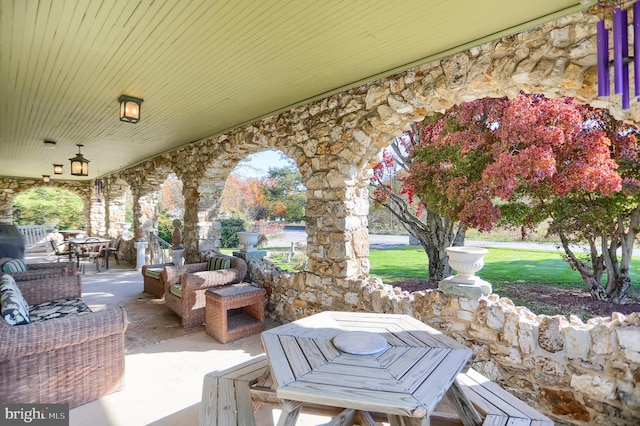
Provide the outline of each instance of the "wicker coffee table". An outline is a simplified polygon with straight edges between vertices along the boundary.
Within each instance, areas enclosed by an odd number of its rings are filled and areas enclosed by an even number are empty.
[[[223,344],[264,331],[265,320],[264,315],[264,300],[266,292],[263,288],[259,288],[246,283],[241,283],[214,289],[206,290],[205,324],[207,333]]]

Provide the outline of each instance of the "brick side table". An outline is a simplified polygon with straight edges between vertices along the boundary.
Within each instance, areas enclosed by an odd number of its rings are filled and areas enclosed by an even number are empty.
[[[235,340],[264,331],[265,322],[264,315],[264,301],[266,293],[265,289],[256,287],[246,283],[240,283],[206,291],[205,325],[207,333],[223,344]],[[229,312],[241,308],[242,313]]]

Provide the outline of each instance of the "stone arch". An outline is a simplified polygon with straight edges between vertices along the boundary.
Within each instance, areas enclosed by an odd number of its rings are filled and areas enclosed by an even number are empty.
[[[634,104],[629,112],[620,111],[615,98],[601,100],[596,97],[596,16],[580,13],[428,63],[328,97],[189,144],[173,152],[161,155],[119,173],[135,188],[137,183],[142,194],[154,171],[166,164],[173,169],[183,182],[185,198],[192,203],[190,217],[185,217],[185,258],[197,259],[198,241],[215,242],[216,197],[220,196],[225,176],[244,155],[268,148],[277,148],[295,160],[314,203],[311,209],[318,219],[310,240],[319,260],[314,264],[319,275],[329,274],[327,264],[340,265],[345,269],[337,275],[347,278],[367,275],[366,263],[354,254],[353,241],[356,235],[366,234],[366,219],[359,214],[369,203],[365,200],[367,169],[382,149],[412,123],[422,120],[429,112],[442,111],[458,103],[488,96],[514,96],[521,91],[542,93],[548,96],[573,96],[577,101],[608,108],[619,118],[634,120],[640,116],[640,107]],[[328,262],[328,253],[333,249],[324,240],[326,235],[343,232],[338,245],[343,244],[344,262]],[[336,276],[334,269],[329,276]]]
[[[84,217],[85,231],[90,225],[91,198],[92,190],[91,181],[53,180],[46,184],[39,180],[33,179],[22,179],[16,178],[0,177],[0,222],[13,222],[13,201],[16,196],[23,192],[36,188],[44,186],[54,187],[67,190],[79,196],[84,201]]]
[[[175,172],[175,164],[170,156],[162,155],[151,160],[109,176],[112,181],[118,182],[121,187],[126,184],[130,187],[133,200],[133,214],[134,220],[133,229],[134,235],[139,236],[144,232],[145,234],[151,231],[157,231],[157,204],[161,187],[163,183],[170,174]]]
[[[114,238],[123,233],[126,213],[127,194],[131,191],[128,183],[122,179],[114,176],[104,178],[104,199],[106,211],[105,225],[107,237]]]

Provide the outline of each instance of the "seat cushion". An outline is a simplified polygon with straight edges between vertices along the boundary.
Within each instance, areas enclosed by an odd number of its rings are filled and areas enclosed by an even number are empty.
[[[12,325],[22,325],[30,323],[30,318],[28,305],[14,279],[9,275],[4,274],[0,281],[0,314],[7,324]]]
[[[181,298],[182,296],[182,289],[181,284],[172,284],[169,288],[170,293],[171,293]]]
[[[162,271],[162,268],[146,268],[145,273],[145,275],[151,278],[158,279],[159,279]]]
[[[2,266],[2,271],[5,272],[26,272],[28,269],[26,265],[23,260],[19,259],[12,259],[12,260],[5,262]]]
[[[73,315],[90,312],[91,310],[80,298],[70,298],[68,299],[63,299],[45,303],[29,306],[29,315],[32,323],[43,321],[56,318],[62,318],[69,315]]]
[[[208,270],[211,271],[217,270],[228,269],[230,268],[230,259],[225,257],[215,257],[215,256],[208,259]]]

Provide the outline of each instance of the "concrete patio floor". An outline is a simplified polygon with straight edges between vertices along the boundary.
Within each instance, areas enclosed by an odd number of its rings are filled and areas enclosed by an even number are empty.
[[[126,426],[149,425],[198,425],[204,374],[240,363],[263,352],[259,334],[232,342],[223,345],[202,331],[188,336],[173,339],[144,347],[125,356],[125,385],[124,389],[70,410],[70,426],[102,426],[111,425]],[[85,274],[81,274],[84,300],[93,309],[102,309],[109,304],[120,304],[137,298],[141,295],[143,286],[141,273],[129,266],[119,266],[112,262],[111,269],[97,273],[93,265],[87,266]],[[281,411],[265,407],[256,414],[258,426],[276,424]],[[328,422],[331,417],[303,414],[298,421],[299,425],[316,425]],[[34,255],[26,257],[27,264],[48,260]],[[267,328],[277,326],[273,321],[267,320]]]

